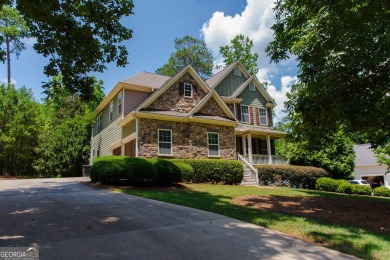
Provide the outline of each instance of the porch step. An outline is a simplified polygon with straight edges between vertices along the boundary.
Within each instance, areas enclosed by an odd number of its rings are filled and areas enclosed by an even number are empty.
[[[258,186],[258,184],[254,181],[250,181],[244,182],[244,181],[239,185],[246,186]]]

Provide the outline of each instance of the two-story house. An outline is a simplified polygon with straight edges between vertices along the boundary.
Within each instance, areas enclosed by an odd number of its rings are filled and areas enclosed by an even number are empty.
[[[191,66],[187,66],[174,76],[170,77],[143,72],[117,83],[97,108],[95,112],[97,119],[92,131],[91,150],[91,163],[97,156],[108,155],[121,155],[151,158],[155,157],[170,158],[212,158],[235,159],[239,158],[247,161],[251,164],[263,164],[282,163],[275,154],[274,140],[286,136],[283,132],[272,130],[272,109],[275,105],[273,100],[255,77],[250,75],[241,62],[237,61],[219,72],[209,79],[205,81],[197,74]]]

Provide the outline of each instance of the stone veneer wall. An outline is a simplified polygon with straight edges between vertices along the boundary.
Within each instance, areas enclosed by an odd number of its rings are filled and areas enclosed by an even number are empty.
[[[204,90],[200,87],[196,81],[191,75],[191,74],[187,72],[183,76],[156,99],[152,104],[148,106],[149,109],[166,110],[179,112],[183,113],[187,113],[193,109],[197,104],[206,94]],[[197,92],[193,91],[193,98],[188,98],[184,97],[184,94],[180,95],[179,92],[179,83],[189,83],[196,86]]]
[[[220,106],[219,105],[214,98],[210,98],[207,102],[198,112],[200,114],[210,115],[217,116],[225,117],[227,116]]]
[[[234,128],[233,126],[222,126],[197,123],[174,122],[148,119],[139,119],[139,156],[149,158],[153,158],[158,157],[158,129],[167,129],[172,130],[172,158],[208,158],[207,132],[214,132],[219,133],[220,153],[220,158],[227,159],[236,159]]]

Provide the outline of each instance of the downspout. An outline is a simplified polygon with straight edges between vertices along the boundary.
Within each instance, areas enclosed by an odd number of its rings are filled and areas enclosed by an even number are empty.
[[[136,152],[136,157],[139,157],[139,145],[138,147],[139,141],[139,136],[138,138],[139,132],[139,120],[140,119],[136,118],[136,145],[135,143],[136,148],[135,146]]]

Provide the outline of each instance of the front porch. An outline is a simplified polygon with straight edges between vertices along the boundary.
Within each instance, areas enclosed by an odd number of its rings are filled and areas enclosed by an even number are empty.
[[[284,156],[276,155],[275,152],[275,140],[284,137],[277,134],[275,135],[262,133],[258,131],[256,132],[251,132],[240,135],[236,135],[236,151],[251,165],[260,165],[269,164],[267,165],[276,164],[288,164],[288,160]]]

